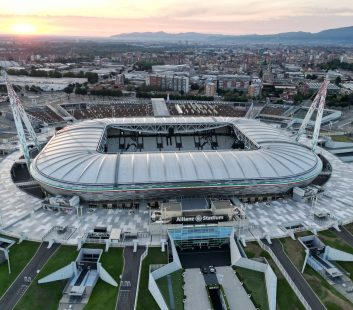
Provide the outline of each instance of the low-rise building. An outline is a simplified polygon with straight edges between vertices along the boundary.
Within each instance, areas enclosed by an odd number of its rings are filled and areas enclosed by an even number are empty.
[[[236,90],[247,91],[250,84],[251,77],[247,75],[219,75],[218,78],[218,89],[225,90]]]
[[[170,75],[152,74],[148,77],[147,81],[147,85],[158,88],[162,90],[168,90],[181,92],[188,93],[189,91],[189,78],[185,76]]]
[[[209,82],[205,84],[205,95],[209,97],[211,97],[215,96],[217,88],[216,85],[216,83],[210,82]]]

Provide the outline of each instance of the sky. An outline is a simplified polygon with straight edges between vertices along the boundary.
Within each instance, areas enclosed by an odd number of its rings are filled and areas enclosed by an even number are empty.
[[[174,33],[185,32],[217,33],[228,34],[267,34],[292,31],[304,31],[317,32],[325,29],[349,26],[353,26],[353,0],[249,0],[121,0],[0,0],[0,34],[9,34],[52,35],[79,36],[108,36],[121,33],[152,31],[162,31]]]

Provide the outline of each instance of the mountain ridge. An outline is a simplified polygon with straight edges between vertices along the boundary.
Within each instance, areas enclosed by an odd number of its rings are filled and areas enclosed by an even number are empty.
[[[287,32],[274,34],[255,34],[237,35],[215,34],[192,32],[169,33],[164,31],[150,32],[135,32],[112,35],[110,38],[115,40],[124,41],[138,41],[169,42],[187,41],[194,42],[225,43],[309,43],[309,42],[301,42],[310,40],[311,44],[323,43],[321,44],[346,43],[353,45],[353,26],[349,27],[333,28],[320,31],[315,33],[300,31]]]

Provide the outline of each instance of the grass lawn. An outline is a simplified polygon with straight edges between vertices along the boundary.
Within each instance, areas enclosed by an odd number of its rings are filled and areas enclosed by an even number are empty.
[[[260,310],[265,310],[269,309],[267,295],[264,273],[252,270],[239,267],[236,267],[235,270],[239,280],[243,282],[247,293],[251,294],[256,307],[262,309]]]
[[[175,310],[182,310],[184,309],[183,304],[184,290],[183,292],[183,269],[176,271],[169,275],[171,278],[172,287],[173,291],[174,299]],[[156,281],[159,288],[169,308],[171,309],[169,294],[168,285],[168,276],[166,276],[161,278]]]
[[[7,262],[0,264],[0,298],[12,283],[17,277],[34,255],[38,248],[40,243],[28,241],[24,241],[20,244],[14,244],[10,249],[9,254],[10,258],[11,274],[8,273],[8,266]],[[13,238],[8,237],[3,235],[4,238],[11,239],[17,241]]]
[[[353,309],[353,304],[349,302],[346,298],[339,294],[333,287],[329,285],[327,281],[323,278],[309,266],[307,266],[304,273],[304,277],[315,292],[327,308],[329,310],[340,310]]]
[[[307,264],[303,275],[306,280],[324,304],[328,309],[337,310],[342,309],[353,309],[353,305],[343,296],[331,286],[329,285],[327,281],[316,272],[309,266]],[[281,239],[285,251],[299,271],[301,272],[302,268],[303,262],[301,258],[305,256],[304,247],[300,243],[289,238]],[[318,232],[318,236],[324,243],[333,247],[339,248],[341,247],[347,250],[347,246],[337,235],[330,231],[323,231],[319,233]]]
[[[349,245],[337,235],[333,232],[329,231],[323,231],[318,234],[318,235],[323,242],[328,245],[339,250],[345,251],[345,252],[353,254],[353,248]],[[340,267],[341,267],[346,271],[350,273],[350,277],[353,281],[353,262],[349,262],[337,261],[338,262],[333,262]]]
[[[353,233],[353,223],[351,223],[343,226],[346,228],[352,235]]]
[[[323,231],[320,231],[318,234],[319,239],[325,243],[325,244],[337,249],[340,250],[353,254],[353,248],[349,245],[342,239],[336,234],[334,232],[327,230]]]
[[[252,243],[247,243],[247,247],[245,249],[246,255],[247,253],[248,258],[261,257],[265,257],[269,263],[275,273],[277,277],[277,309],[282,310],[304,310],[304,306],[303,306],[282,274],[270,256],[266,251],[262,250],[260,246],[254,242],[250,242]]]
[[[119,289],[116,287],[110,285],[99,279],[95,287],[87,305],[85,306],[84,310],[111,310],[115,309],[116,302]],[[123,248],[110,248],[108,252],[103,252],[101,259],[101,262],[106,271],[113,277],[119,285],[120,280],[119,277],[122,273],[123,269]]]
[[[75,246],[61,246],[50,259],[36,277],[25,294],[15,308],[17,310],[29,310],[36,309],[55,310],[58,308],[58,304],[62,296],[62,292],[67,281],[65,280],[38,285],[37,281],[47,275],[67,265],[77,257],[78,253]]]
[[[288,237],[289,238],[280,239],[281,244],[282,243],[284,251],[290,258],[293,263],[299,271],[301,271],[304,263],[305,257],[305,251],[303,250],[303,246],[296,240],[294,240]]]
[[[150,264],[164,264],[168,263],[167,252],[161,252],[160,247],[150,247],[148,250],[148,254],[144,260],[143,260],[141,269],[140,278],[139,290],[137,304],[137,310],[154,309],[158,309],[159,307],[150,293],[148,289],[149,269]]]
[[[331,135],[333,136],[329,136],[331,137],[333,141],[338,142],[347,142],[351,143],[353,142],[352,138],[348,137],[349,136],[339,135]]]

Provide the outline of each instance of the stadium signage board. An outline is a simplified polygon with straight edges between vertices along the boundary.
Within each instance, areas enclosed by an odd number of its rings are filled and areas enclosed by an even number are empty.
[[[172,223],[175,224],[192,224],[211,223],[215,223],[219,222],[228,221],[229,220],[228,215],[197,215],[195,216],[185,216],[173,217],[172,219]]]

